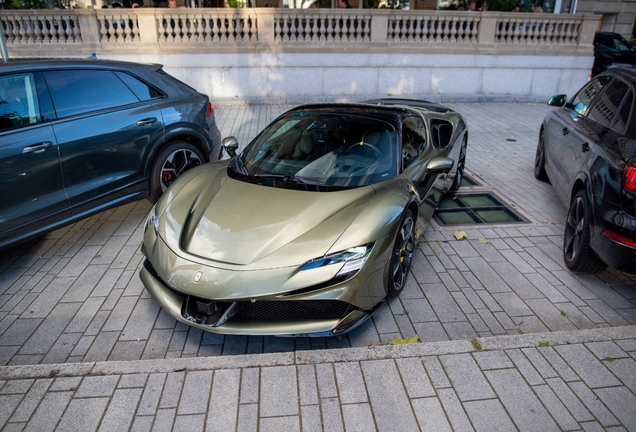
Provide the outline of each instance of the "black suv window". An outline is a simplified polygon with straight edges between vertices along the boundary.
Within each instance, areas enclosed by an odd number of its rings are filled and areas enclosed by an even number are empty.
[[[629,43],[624,39],[616,37],[602,37],[604,38],[599,38],[595,41],[595,45],[598,51],[603,51],[622,52],[633,51],[633,49]]]
[[[625,95],[629,89],[628,85],[618,79],[616,79],[606,87],[595,100],[593,105],[589,111],[588,118],[605,127],[609,128],[615,115],[618,110]]]
[[[91,70],[62,70],[45,72],[44,74],[49,87],[58,117],[62,117],[130,104],[139,102],[139,100],[127,86],[111,71]]]
[[[572,100],[571,104],[574,111],[581,115],[586,115],[593,99],[607,83],[610,79],[609,75],[598,78],[591,81],[580,90]]]
[[[426,137],[425,126],[422,119],[417,117],[408,117],[403,121],[402,140],[402,150],[403,168],[407,167],[426,147]]]
[[[626,134],[628,123],[631,117],[632,107],[633,105],[634,93],[630,92],[625,98],[619,112],[614,121],[614,123],[611,127],[614,131],[622,135]]]
[[[134,93],[140,100],[145,101],[157,98],[161,98],[163,95],[152,87],[150,87],[143,82],[134,77],[127,73],[123,72],[114,72]]]
[[[0,131],[16,127],[29,125],[39,123],[41,120],[40,110],[35,82],[33,75],[28,73],[0,76]]]

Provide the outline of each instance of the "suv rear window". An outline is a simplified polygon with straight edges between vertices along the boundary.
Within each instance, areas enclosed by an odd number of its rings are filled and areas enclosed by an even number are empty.
[[[63,70],[44,72],[58,117],[63,117],[131,104],[139,102],[139,98],[111,71],[93,70]]]
[[[602,93],[595,100],[593,105],[589,111],[588,117],[604,127],[609,128],[611,123],[617,112],[625,95],[629,91],[629,87],[623,82],[617,79],[615,79],[612,83],[608,85]]]
[[[141,101],[145,101],[157,98],[164,97],[161,93],[153,88],[147,85],[141,81],[127,73],[123,72],[114,72],[134,93]]]

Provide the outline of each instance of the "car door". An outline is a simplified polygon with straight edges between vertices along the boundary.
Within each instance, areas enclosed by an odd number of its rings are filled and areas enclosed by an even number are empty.
[[[436,208],[442,195],[442,190],[444,183],[445,175],[427,175],[427,165],[429,160],[434,157],[439,155],[439,150],[435,148],[432,144],[427,142],[427,138],[426,127],[422,118],[418,116],[411,116],[405,118],[402,123],[402,133],[401,150],[403,173],[411,182],[418,196],[421,201],[419,209],[419,213],[425,220],[429,220]]]
[[[160,141],[164,130],[161,111],[146,99],[152,99],[152,95],[143,95],[128,78],[140,81],[124,72],[105,70],[68,69],[44,72],[59,119],[52,124],[58,143],[65,188],[68,195],[73,217],[79,218],[96,208],[108,206],[118,202],[146,196],[149,183],[145,174],[147,147]]]
[[[4,75],[0,77],[0,246],[38,232],[43,232],[46,228],[70,217],[69,203],[64,190],[57,143],[50,120],[53,115],[52,106],[40,73],[23,72]],[[42,97],[38,98],[38,91]]]
[[[560,108],[555,111],[546,125],[545,136],[546,169],[551,173],[550,179],[557,183],[554,188],[563,203],[569,203],[569,192],[570,178],[575,167],[579,164],[578,160],[582,152],[581,147],[586,140],[580,136],[580,128],[579,123],[586,115],[594,98],[611,78],[604,76],[591,81],[578,92],[565,107]]]

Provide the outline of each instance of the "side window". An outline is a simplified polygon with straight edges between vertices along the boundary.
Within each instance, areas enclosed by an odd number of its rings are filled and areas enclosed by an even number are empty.
[[[616,79],[603,90],[595,100],[593,106],[589,109],[588,118],[605,127],[609,128],[612,121],[621,104],[622,101],[629,88],[624,82],[618,79]]]
[[[628,123],[631,117],[634,95],[632,91],[626,96],[618,114],[615,119],[613,124],[610,128],[619,134],[624,135],[626,134]]]
[[[591,81],[579,91],[579,92],[572,100],[571,104],[574,111],[583,116],[587,114],[590,104],[595,97],[610,79],[607,75],[603,77],[598,78]]]
[[[116,76],[111,71],[89,70],[64,70],[44,72],[50,91],[58,117],[64,117],[109,108],[126,105],[139,102],[139,100],[127,86]]]
[[[147,85],[143,82],[134,77],[127,73],[123,72],[114,72],[126,85],[141,101],[145,101],[162,97],[163,95],[155,89]]]
[[[426,147],[426,130],[422,119],[417,117],[408,117],[403,121],[402,136],[402,152],[403,168],[407,167],[419,154],[423,152]]]
[[[28,73],[22,73],[0,77],[0,131],[22,126],[39,123],[41,120],[40,110],[34,78],[32,74]]]

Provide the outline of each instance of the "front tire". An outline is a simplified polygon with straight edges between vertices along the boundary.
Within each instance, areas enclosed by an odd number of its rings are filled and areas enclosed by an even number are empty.
[[[566,265],[570,270],[589,273],[593,273],[597,271],[602,267],[602,263],[596,256],[590,246],[590,222],[592,214],[589,202],[585,190],[581,190],[575,196],[571,202],[567,216],[564,237],[563,253]]]
[[[408,275],[415,247],[415,226],[416,224],[414,216],[410,209],[405,209],[399,227],[394,244],[390,261],[389,274],[387,291],[388,297],[396,297],[404,288]]]
[[[175,141],[160,149],[153,162],[150,174],[149,188],[149,200],[154,203],[178,177],[188,170],[204,163],[205,160],[199,149],[189,143],[181,141]]]
[[[545,170],[545,149],[544,130],[541,130],[537,147],[536,156],[535,154],[534,174],[535,178],[544,181],[548,179],[547,174]]]

